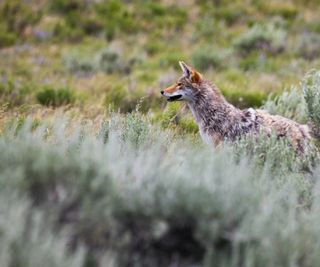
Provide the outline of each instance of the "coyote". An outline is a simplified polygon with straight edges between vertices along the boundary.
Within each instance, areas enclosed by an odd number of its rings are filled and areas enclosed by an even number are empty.
[[[199,127],[201,137],[205,143],[217,146],[224,141],[234,141],[248,134],[254,135],[265,134],[270,136],[274,132],[278,138],[287,138],[297,152],[302,154],[306,152],[311,136],[311,131],[307,125],[302,125],[289,119],[276,115],[269,115],[266,111],[252,108],[241,110],[227,102],[219,90],[215,85],[204,79],[200,73],[183,62],[179,62],[183,74],[176,83],[160,92],[169,102],[174,101],[186,101]]]

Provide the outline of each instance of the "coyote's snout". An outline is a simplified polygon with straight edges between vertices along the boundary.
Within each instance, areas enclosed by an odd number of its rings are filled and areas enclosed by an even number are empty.
[[[198,125],[202,139],[207,143],[217,145],[225,140],[234,141],[242,136],[249,134],[255,135],[264,134],[270,135],[274,132],[279,138],[284,137],[288,139],[296,150],[300,153],[305,153],[310,139],[310,130],[308,126],[299,124],[289,119],[276,115],[271,115],[262,110],[256,110],[252,108],[241,110],[228,103],[215,85],[205,80],[199,72],[184,63],[180,61],[179,63],[182,69],[183,74],[176,83],[160,92],[169,101],[186,101],[195,118]]]

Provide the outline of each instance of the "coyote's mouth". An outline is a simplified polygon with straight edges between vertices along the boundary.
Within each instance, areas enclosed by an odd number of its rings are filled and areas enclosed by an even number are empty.
[[[177,95],[176,95],[168,97],[167,100],[169,102],[175,101],[180,99],[182,96],[181,94]]]

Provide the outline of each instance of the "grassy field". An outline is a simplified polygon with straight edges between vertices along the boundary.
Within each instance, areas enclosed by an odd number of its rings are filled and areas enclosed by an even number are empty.
[[[297,156],[285,141],[274,138],[245,139],[233,144],[226,144],[214,150],[203,145],[198,134],[198,128],[186,106],[180,103],[168,103],[160,97],[160,91],[181,76],[178,61],[183,60],[196,68],[217,85],[229,101],[240,108],[262,107],[274,114],[280,114],[304,124],[311,120],[320,126],[320,7],[317,0],[249,1],[207,0],[152,1],[144,0],[119,1],[69,0],[2,0],[0,4],[0,260],[2,267],[40,267],[169,266],[210,266],[243,267],[287,266],[320,267],[320,198],[320,162],[317,142],[312,143],[308,155]]]

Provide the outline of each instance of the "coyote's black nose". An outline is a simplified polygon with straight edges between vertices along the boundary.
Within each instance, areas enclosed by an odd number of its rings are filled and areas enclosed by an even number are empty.
[[[162,96],[164,93],[163,89],[161,92]]]

